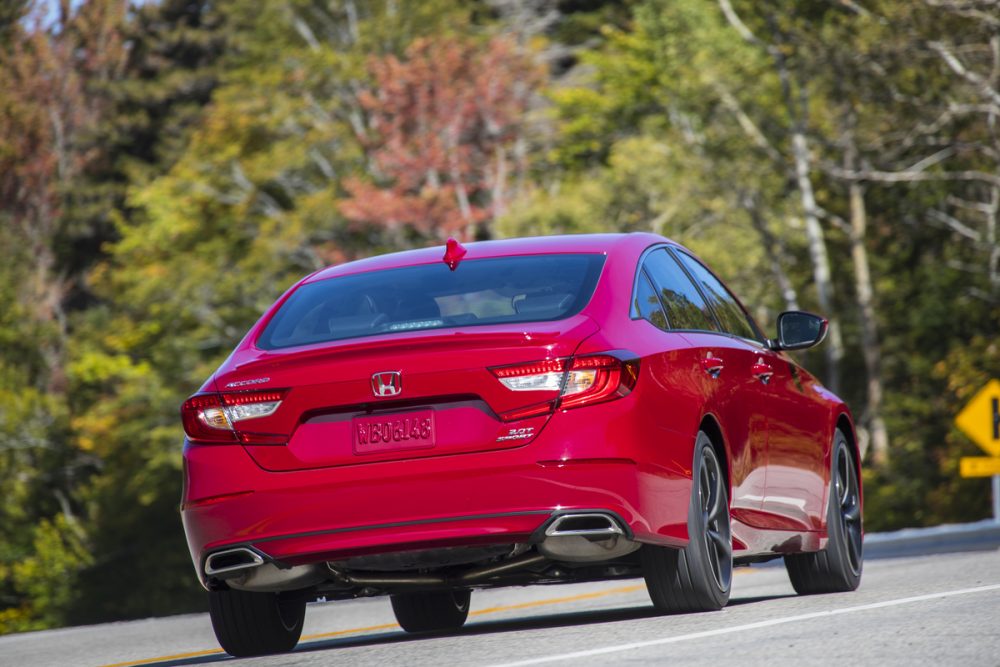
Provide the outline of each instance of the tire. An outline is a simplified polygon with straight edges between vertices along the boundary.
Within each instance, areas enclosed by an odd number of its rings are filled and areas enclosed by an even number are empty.
[[[391,603],[397,621],[404,631],[412,633],[453,631],[463,627],[468,615],[471,591],[465,590],[454,590],[395,594],[391,595]]]
[[[302,632],[306,603],[305,599],[298,597],[283,597],[275,593],[258,593],[233,590],[209,592],[210,614],[214,631],[221,647],[228,653],[236,657],[257,656],[291,651],[296,645]]]
[[[839,428],[835,433],[831,459],[831,484],[827,513],[827,526],[828,540],[827,547],[820,552],[786,555],[784,560],[793,587],[798,594],[815,594],[854,591],[859,585],[863,567],[863,530],[860,487],[851,449],[843,432]]]
[[[696,442],[693,470],[694,474],[688,516],[689,543],[683,550],[645,544],[640,552],[644,576],[650,597],[656,609],[669,613],[682,613],[720,610],[728,603],[732,580],[732,543],[727,484],[719,459],[708,436],[703,432],[699,432]]]

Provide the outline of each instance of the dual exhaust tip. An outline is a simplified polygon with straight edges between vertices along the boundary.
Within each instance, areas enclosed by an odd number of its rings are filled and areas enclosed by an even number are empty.
[[[607,537],[626,534],[616,519],[609,514],[593,512],[594,513],[575,513],[562,515],[553,520],[544,533],[546,537],[567,536],[578,536]]]
[[[325,578],[319,565],[314,564],[280,568],[265,555],[249,547],[235,547],[210,554],[205,560],[204,569],[206,577],[212,577],[225,581],[229,587],[239,590],[258,592],[278,592],[308,587],[322,582]]]
[[[630,554],[639,548],[640,544],[630,539],[619,519],[609,513],[601,512],[582,512],[559,515],[544,530],[544,538],[538,545],[538,551],[551,560],[582,563],[608,561]]]
[[[266,560],[257,552],[245,547],[240,547],[216,552],[209,555],[205,562],[205,574],[209,576],[217,576],[234,573],[263,565]]]
[[[617,558],[639,549],[639,544],[629,538],[619,520],[611,514],[600,512],[581,512],[559,515],[545,529],[543,538],[538,545],[538,552],[547,559],[575,562],[591,562]],[[317,576],[312,568],[303,566],[294,568],[282,575],[262,554],[249,547],[236,547],[211,553],[205,560],[204,569],[205,575],[229,581],[231,585],[252,589],[270,588],[284,581],[312,579]],[[522,567],[529,563],[518,563]]]

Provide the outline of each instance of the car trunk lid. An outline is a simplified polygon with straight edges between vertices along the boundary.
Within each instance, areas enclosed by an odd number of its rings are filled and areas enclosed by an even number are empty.
[[[512,391],[500,382],[490,368],[569,357],[583,340],[598,330],[596,324],[584,315],[575,315],[564,320],[435,330],[349,340],[292,350],[266,351],[248,347],[235,354],[216,375],[215,387],[225,395],[284,390],[280,407],[271,414],[236,424],[240,440],[259,465],[268,470],[296,470],[495,450],[526,445],[541,431],[552,411],[543,408],[558,397],[559,390]]]

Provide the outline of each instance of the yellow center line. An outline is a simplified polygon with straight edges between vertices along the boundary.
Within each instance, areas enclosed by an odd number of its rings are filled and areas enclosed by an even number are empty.
[[[154,664],[161,661],[174,660],[206,656],[225,653],[220,649],[211,649],[199,651],[176,654],[152,658],[148,658],[134,661],[114,663],[100,666],[103,667],[133,667],[143,665]]]
[[[383,624],[359,628],[355,628],[329,632],[306,635],[301,636],[299,641],[306,640],[323,639],[352,634],[376,631],[385,630],[399,629],[399,625],[396,623]]]
[[[635,592],[645,590],[645,585],[631,585],[599,591],[557,598],[552,598],[507,605],[503,605],[470,612],[470,616],[476,616],[537,607],[592,599],[604,597],[611,595]]]
[[[550,598],[514,604],[496,606],[470,612],[470,616],[478,616],[593,599],[645,590],[645,586],[640,584],[618,587],[605,590],[555,598]],[[163,661],[177,660],[225,653],[220,648],[168,655],[127,662],[108,664],[100,667],[134,667],[153,664]],[[398,624],[394,623],[384,624],[301,636],[302,641],[332,638],[352,634],[398,629]]]

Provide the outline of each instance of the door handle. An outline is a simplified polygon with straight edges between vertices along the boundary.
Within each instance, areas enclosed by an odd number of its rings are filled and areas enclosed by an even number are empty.
[[[719,376],[724,367],[724,363],[722,359],[717,357],[707,357],[701,360],[702,369],[714,379]]]
[[[760,359],[752,366],[751,373],[764,384],[768,384],[774,373],[773,367],[762,359]]]

